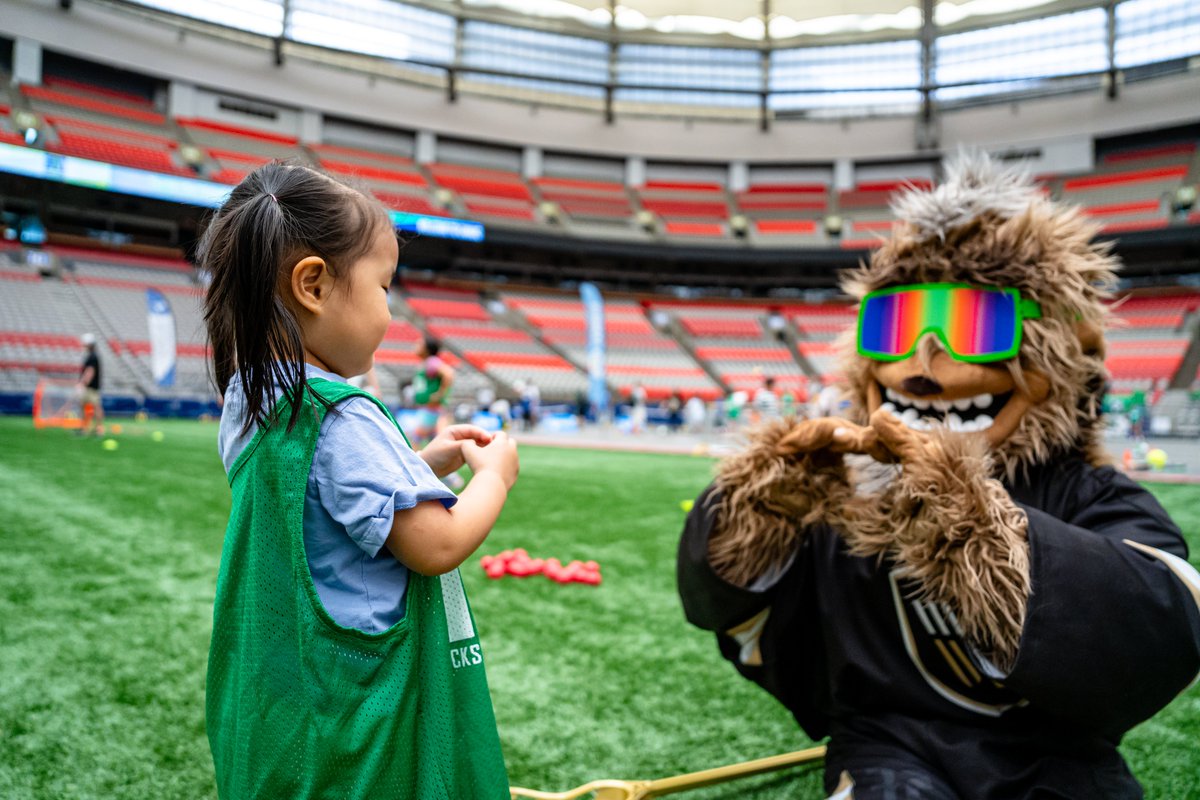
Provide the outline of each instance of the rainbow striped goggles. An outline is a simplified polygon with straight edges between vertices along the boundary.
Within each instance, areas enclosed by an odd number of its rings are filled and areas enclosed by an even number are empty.
[[[929,331],[936,334],[951,356],[960,361],[976,363],[996,361],[1016,356],[1020,346],[1023,320],[1042,318],[1039,303],[1021,297],[1016,288],[994,288],[952,283],[933,283],[902,286],[869,293],[861,302],[858,320],[858,353],[864,357],[884,361],[901,361],[912,355],[921,336]]]

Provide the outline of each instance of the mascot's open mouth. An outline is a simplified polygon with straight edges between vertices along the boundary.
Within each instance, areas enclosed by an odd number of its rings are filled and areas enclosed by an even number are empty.
[[[990,428],[1013,395],[1012,390],[996,395],[985,393],[954,399],[936,399],[911,397],[880,384],[879,390],[882,401],[880,407],[894,414],[910,429],[924,431],[940,425],[954,432],[983,432]]]

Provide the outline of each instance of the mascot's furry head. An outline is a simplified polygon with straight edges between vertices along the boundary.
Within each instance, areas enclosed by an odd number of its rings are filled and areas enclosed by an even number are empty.
[[[1006,663],[1015,655],[1029,587],[1025,518],[996,478],[1018,481],[1037,465],[1073,455],[1098,465],[1106,461],[1098,430],[1104,373],[1104,302],[1115,280],[1115,262],[1105,245],[1091,243],[1097,229],[1075,210],[1052,203],[1023,171],[999,166],[984,155],[962,155],[948,165],[946,181],[934,189],[909,191],[893,203],[898,220],[891,239],[873,253],[868,263],[843,276],[843,289],[859,301],[859,324],[841,339],[841,367],[851,407],[846,419],[776,420],[751,432],[749,446],[718,466],[720,533],[709,542],[709,562],[726,580],[744,586],[787,563],[805,529],[823,523],[840,532],[852,555],[890,557],[915,582],[917,594],[956,607],[967,633]]]
[[[1091,243],[1097,229],[1074,209],[1052,203],[1024,170],[1000,166],[983,154],[962,154],[948,165],[946,181],[932,190],[910,190],[892,203],[898,221],[891,239],[872,254],[869,263],[843,277],[843,289],[861,302],[871,293],[903,286],[955,284],[1016,290],[1021,302],[1033,301],[1041,317],[1015,320],[1021,335],[1016,356],[994,361],[963,361],[948,350],[946,334],[924,332],[906,357],[883,361],[862,354],[856,330],[841,339],[842,366],[854,414],[860,422],[885,403],[911,427],[923,430],[938,427],[984,434],[997,467],[1011,479],[1025,467],[1066,451],[1083,452],[1092,463],[1105,461],[1098,428],[1103,377],[1105,301],[1115,281],[1115,262],[1107,245]]]

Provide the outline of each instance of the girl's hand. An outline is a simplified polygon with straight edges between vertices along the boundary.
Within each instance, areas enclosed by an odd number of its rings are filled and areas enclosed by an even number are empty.
[[[462,454],[473,473],[477,475],[484,471],[491,471],[504,482],[506,488],[510,489],[516,482],[519,470],[519,461],[516,442],[502,431],[493,436],[490,443],[483,447],[478,446],[473,440],[462,443]]]
[[[460,469],[466,462],[463,455],[463,444],[468,442],[482,446],[488,445],[493,439],[492,434],[477,426],[466,424],[456,424],[448,427],[436,436],[418,455],[428,464],[437,477],[441,478]]]

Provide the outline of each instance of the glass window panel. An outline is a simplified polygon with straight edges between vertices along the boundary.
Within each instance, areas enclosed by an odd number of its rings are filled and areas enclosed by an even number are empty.
[[[282,0],[140,0],[140,4],[180,15],[277,38],[282,33],[283,15]]]
[[[1195,0],[1129,0],[1116,5],[1116,29],[1115,64],[1120,68],[1200,55],[1200,3]]]
[[[776,51],[771,54],[770,85],[773,92],[792,90],[819,89],[879,89],[916,88],[921,84],[920,43],[914,39],[873,44],[802,48]],[[798,101],[780,99],[786,105]]]
[[[708,87],[745,90],[749,92],[759,92],[761,80],[759,51],[746,49],[627,44],[618,49],[617,83],[628,86],[672,86],[701,88]]]
[[[549,78],[561,78],[591,82],[602,86],[608,79],[608,44],[601,41],[475,21],[465,23],[462,62],[464,66]],[[594,94],[589,88],[561,84],[561,91]]]
[[[936,42],[936,60],[935,81],[938,85],[969,84],[936,90],[937,99],[946,100],[1026,89],[1036,89],[1039,79],[1108,69],[1106,15],[1103,9],[1097,9],[939,37]]]
[[[341,50],[389,58],[450,64],[454,55],[455,25],[454,17],[386,0],[292,0],[289,30],[289,37],[295,41]]]

